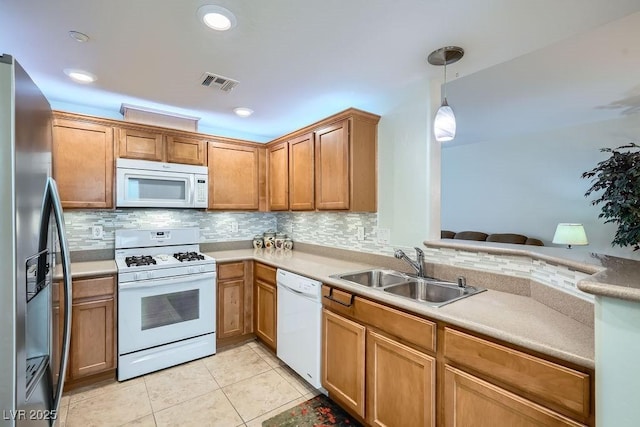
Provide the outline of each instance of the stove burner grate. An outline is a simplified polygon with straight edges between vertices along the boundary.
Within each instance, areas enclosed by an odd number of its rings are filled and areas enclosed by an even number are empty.
[[[133,266],[142,266],[156,264],[156,260],[151,256],[130,256],[125,258],[125,262],[128,267]]]
[[[180,252],[178,253],[174,253],[173,256],[175,258],[180,262],[189,261],[205,260],[205,256],[196,252]]]

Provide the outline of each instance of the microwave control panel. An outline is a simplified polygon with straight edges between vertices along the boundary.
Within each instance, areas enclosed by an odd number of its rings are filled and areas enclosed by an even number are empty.
[[[195,207],[207,207],[208,186],[206,177],[196,176],[195,179]]]

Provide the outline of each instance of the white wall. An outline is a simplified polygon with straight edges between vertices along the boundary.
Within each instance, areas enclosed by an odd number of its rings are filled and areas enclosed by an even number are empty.
[[[590,202],[595,197],[585,198],[584,194],[590,185],[590,181],[581,178],[582,173],[593,168],[598,162],[607,158],[607,154],[598,152],[601,147],[616,147],[637,140],[640,133],[640,115],[636,114],[625,118],[526,135],[515,138],[507,138],[467,145],[442,147],[442,228],[455,231],[476,230],[488,233],[518,233],[542,239],[549,246],[558,222],[578,222],[584,224],[590,244],[577,250],[605,253],[632,258],[640,259],[640,254],[628,248],[612,248],[610,243],[617,227],[598,218],[601,208],[592,206]]]
[[[430,205],[428,188],[429,184],[428,165],[430,159],[428,152],[430,125],[430,109],[429,82],[426,78],[414,82],[395,98],[395,106],[388,111],[381,113],[382,117],[378,127],[378,227],[391,229],[391,244],[401,246],[421,246],[428,234],[428,222]]]

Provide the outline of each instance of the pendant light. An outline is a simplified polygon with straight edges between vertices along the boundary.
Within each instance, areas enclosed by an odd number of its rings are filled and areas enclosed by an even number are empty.
[[[450,141],[455,138],[456,130],[456,123],[455,116],[452,109],[448,104],[446,96],[446,66],[460,60],[464,56],[464,51],[461,47],[453,46],[447,46],[433,51],[428,57],[428,61],[431,65],[444,66],[443,98],[442,103],[437,112],[434,119],[434,134],[437,141],[442,142]]]

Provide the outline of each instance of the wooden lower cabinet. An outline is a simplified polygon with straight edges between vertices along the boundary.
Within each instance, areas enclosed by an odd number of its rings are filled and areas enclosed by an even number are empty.
[[[374,426],[435,426],[435,397],[436,363],[435,358],[375,332],[368,330],[366,349],[366,393],[367,399],[366,418],[367,422]]]
[[[254,266],[254,296],[254,313],[254,331],[256,336],[265,344],[275,352],[277,345],[277,298],[276,275],[276,269],[268,265],[256,262]]]
[[[221,339],[243,334],[244,328],[244,279],[234,280],[219,282],[217,292],[218,296],[217,331],[217,338]]]
[[[444,427],[467,427],[524,426],[584,426],[546,408],[456,368],[446,365],[444,376]]]
[[[108,375],[115,372],[116,366],[116,280],[114,276],[103,276],[90,278],[74,279],[72,283],[72,315],[70,349],[65,388],[71,388],[75,386],[88,384],[92,377],[98,380],[103,378],[100,374]],[[53,333],[52,340],[54,344],[54,375],[58,375],[59,355],[55,349],[60,348],[62,344],[64,321],[63,288],[61,283],[55,282],[53,290],[53,317],[52,321]]]
[[[254,309],[255,326],[254,328],[256,336],[264,342],[269,347],[275,351],[277,344],[277,290],[275,285],[257,279],[254,285],[254,298],[255,302]]]
[[[240,262],[221,263],[217,265],[217,319],[216,338],[218,347],[234,344],[244,339],[253,332],[252,309],[253,263],[249,261],[238,261]]]
[[[114,369],[115,365],[115,313],[114,297],[100,300],[72,304],[72,327],[71,336],[70,369],[69,373],[71,379],[78,379],[82,377]]]
[[[366,328],[358,323],[354,322],[327,310],[323,308],[322,323],[322,356],[321,360],[322,370],[321,375],[323,387],[327,389],[331,397],[339,399],[340,403],[361,417],[365,418],[365,350]]]

